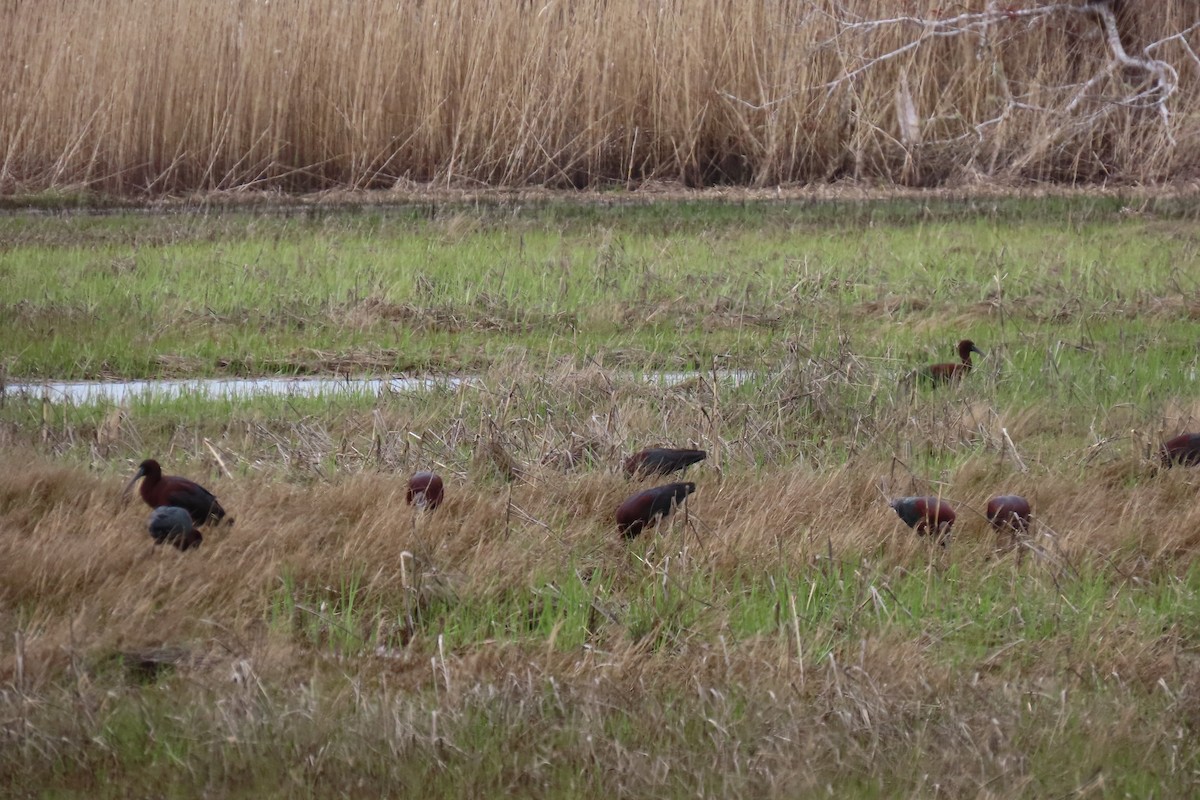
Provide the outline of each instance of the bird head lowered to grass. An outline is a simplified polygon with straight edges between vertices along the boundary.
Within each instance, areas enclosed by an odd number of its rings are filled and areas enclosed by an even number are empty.
[[[181,551],[185,551],[199,546],[203,540],[201,533],[195,529],[191,514],[186,509],[176,506],[160,506],[153,510],[148,521],[148,530],[156,545],[168,543]]]
[[[986,509],[986,517],[997,530],[1009,530],[1015,533],[1027,532],[1031,523],[1031,507],[1029,501],[1024,497],[1017,495],[997,495],[989,499]]]
[[[1159,453],[1163,466],[1170,468],[1173,464],[1188,466],[1200,464],[1200,433],[1189,433],[1179,434],[1161,445]]]
[[[697,489],[694,482],[681,482],[663,485],[639,492],[626,499],[617,509],[616,518],[619,533],[628,540],[638,536],[644,528],[656,525],[687,499]]]
[[[934,534],[943,546],[947,545],[956,515],[955,511],[947,501],[934,496],[910,496],[891,499],[890,505],[905,524],[916,531],[917,535]]]
[[[434,510],[440,505],[444,498],[444,488],[442,479],[437,474],[427,471],[421,471],[413,475],[409,480],[406,493],[406,503],[415,506],[420,509]]]
[[[624,463],[624,468],[627,473],[634,476],[665,475],[681,470],[686,470],[688,466],[698,463],[707,457],[706,451],[697,449],[655,447],[641,450],[627,458]]]

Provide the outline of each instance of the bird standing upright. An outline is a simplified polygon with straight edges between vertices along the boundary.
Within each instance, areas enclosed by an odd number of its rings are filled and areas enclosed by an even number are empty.
[[[226,512],[211,492],[191,480],[177,476],[163,475],[160,464],[156,460],[148,459],[140,463],[137,471],[125,487],[122,495],[127,495],[138,478],[144,479],[138,491],[143,500],[152,508],[163,506],[172,506],[184,509],[196,525],[202,525],[210,521],[219,522],[225,517]]]
[[[950,362],[933,364],[927,367],[924,373],[925,377],[934,383],[945,383],[959,380],[972,369],[971,353],[977,353],[982,356],[987,355],[971,341],[964,339],[957,344],[957,351],[960,359],[958,363]]]
[[[626,499],[618,508],[616,514],[618,530],[625,538],[630,539],[637,537],[645,527],[656,525],[664,517],[668,515],[692,493],[697,489],[694,482],[681,482],[668,484],[645,490]]]

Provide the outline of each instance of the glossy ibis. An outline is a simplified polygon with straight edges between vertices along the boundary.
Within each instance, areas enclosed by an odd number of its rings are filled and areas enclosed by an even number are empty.
[[[695,449],[661,448],[648,448],[634,454],[624,461],[624,469],[631,475],[666,475],[679,470],[685,470],[689,466],[704,460],[707,456],[706,451]]]
[[[176,506],[161,506],[154,509],[149,518],[148,529],[157,546],[166,542],[183,551],[200,546],[204,537],[195,529],[191,513],[187,509]]]
[[[932,495],[920,497],[902,497],[893,499],[890,504],[902,521],[921,535],[935,533],[945,545],[956,517],[954,510],[948,502]]]
[[[143,478],[139,494],[151,508],[170,506],[181,508],[188,512],[196,525],[202,525],[209,521],[220,522],[226,513],[213,494],[195,482],[179,476],[164,476],[160,465],[155,459],[143,460],[122,493],[127,495],[138,478]]]
[[[692,481],[668,484],[645,490],[626,499],[617,509],[616,516],[619,531],[625,538],[632,539],[639,535],[645,527],[656,525],[660,519],[670,514],[672,510],[685,501],[688,496],[695,491],[696,485]]]
[[[419,508],[432,510],[442,503],[444,496],[443,481],[437,474],[427,471],[422,471],[413,475],[409,480],[406,495],[406,503],[410,505],[414,504]]]
[[[927,367],[925,377],[934,383],[945,383],[960,379],[972,369],[971,352],[977,353],[981,356],[985,355],[971,340],[961,340],[956,347],[960,360],[957,364],[952,362],[934,364]]]
[[[998,495],[989,499],[986,510],[987,519],[999,530],[1010,530],[1014,532],[1028,532],[1031,520],[1031,506],[1026,498],[1016,495]]]
[[[1167,468],[1176,463],[1187,466],[1200,464],[1200,433],[1184,433],[1173,438],[1164,443],[1160,450],[1160,457]]]

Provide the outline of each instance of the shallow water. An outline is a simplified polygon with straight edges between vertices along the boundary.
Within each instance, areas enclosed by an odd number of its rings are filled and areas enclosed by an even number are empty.
[[[245,399],[262,396],[288,396],[309,397],[363,394],[377,395],[383,392],[410,392],[449,388],[480,382],[478,376],[425,376],[345,377],[308,376],[292,377],[180,379],[114,381],[49,381],[34,383],[7,383],[3,392],[9,396],[45,397],[52,402],[70,402],[77,405],[104,403],[120,404],[135,400],[159,400],[183,397],[212,400]],[[645,381],[670,386],[695,378],[713,376],[710,372],[671,372],[644,374]],[[746,380],[748,373],[740,371],[717,372],[717,378],[739,384]]]
[[[46,397],[52,402],[68,401],[75,404],[110,403],[119,404],[134,400],[159,400],[183,397],[212,400],[246,398],[262,396],[294,396],[305,397],[362,394],[378,394],[384,391],[425,391],[442,387],[453,388],[473,379],[448,376],[442,377],[383,377],[337,378],[325,376],[287,378],[275,377],[251,378],[174,379],[117,381],[50,381],[35,383],[9,383],[5,388],[6,394]]]

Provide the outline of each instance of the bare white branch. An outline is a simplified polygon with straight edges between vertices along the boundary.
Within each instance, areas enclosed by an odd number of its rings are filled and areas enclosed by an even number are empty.
[[[1186,55],[1200,70],[1200,57],[1186,37],[1200,29],[1199,23],[1149,44],[1137,55],[1130,54],[1122,43],[1116,17],[1110,3],[1051,3],[1025,8],[1001,8],[991,1],[984,11],[962,13],[944,18],[904,15],[885,18],[848,20],[852,15],[843,8],[835,19],[839,28],[834,40],[852,33],[867,33],[892,28],[914,28],[911,40],[885,52],[872,56],[838,77],[814,87],[830,92],[889,61],[914,52],[932,40],[978,34],[982,48],[991,42],[1002,24],[1020,23],[1025,28],[1058,15],[1090,15],[1099,20],[1108,56],[1107,63],[1083,83],[1039,88],[1070,92],[1063,105],[1056,107],[1037,106],[1019,102],[1010,93],[995,117],[973,125],[974,133],[982,144],[988,130],[999,126],[1017,109],[1068,117],[1063,121],[1073,127],[1095,124],[1118,108],[1156,110],[1161,121],[1164,135],[1170,145],[1175,145],[1169,101],[1178,89],[1179,77],[1177,69],[1168,61],[1155,57],[1154,52],[1168,43],[1178,42]],[[1096,96],[1098,88],[1111,81],[1121,68],[1142,72],[1151,83],[1150,88],[1141,87],[1122,96]],[[913,117],[906,105],[903,114],[898,113],[906,141],[912,141]],[[951,142],[963,139],[965,134],[928,143]],[[910,96],[906,87],[897,88],[897,98]],[[1091,110],[1081,115],[1088,100]]]
[[[1170,112],[1167,102],[1178,86],[1178,73],[1171,65],[1164,61],[1150,57],[1147,52],[1145,59],[1129,56],[1121,42],[1116,17],[1109,5],[1103,4],[1091,7],[1101,18],[1110,51],[1114,59],[1120,64],[1145,71],[1154,78],[1159,96],[1153,104],[1158,110],[1163,122],[1164,132],[1170,144],[1175,146],[1175,140],[1171,130]],[[1136,102],[1136,98],[1128,98],[1127,102]]]
[[[1148,55],[1168,43],[1177,41],[1196,67],[1200,70],[1200,58],[1189,42],[1187,36],[1200,29],[1200,23],[1196,23],[1181,31],[1151,43],[1144,48],[1144,52]]]

